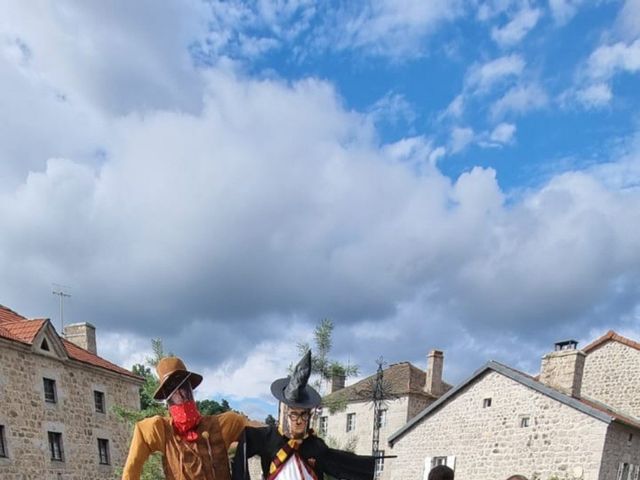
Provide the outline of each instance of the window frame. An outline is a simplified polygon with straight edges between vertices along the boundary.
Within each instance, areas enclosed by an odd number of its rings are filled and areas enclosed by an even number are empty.
[[[0,458],[7,458],[9,457],[8,446],[6,439],[6,430],[4,425],[0,425]]]
[[[382,409],[378,410],[377,414],[378,414],[377,418],[375,419],[377,427],[378,428],[383,428],[387,423],[387,417],[388,409],[384,408],[386,409]]]
[[[378,475],[384,471],[384,463],[385,457],[384,459],[385,451],[383,450],[377,450],[374,455],[375,459],[374,468],[374,475]]]
[[[346,432],[350,432],[355,430],[356,422],[356,413],[352,412],[353,413],[347,413],[346,418]]]
[[[520,417],[520,428],[529,428],[531,425],[531,417],[527,415],[525,415]]]
[[[111,465],[111,459],[109,443],[109,439],[97,438],[98,448],[98,456],[100,465]]]
[[[50,455],[50,460],[56,462],[64,462],[65,460],[63,441],[62,434],[61,432],[48,431],[48,439]]]
[[[43,387],[44,397],[45,403],[54,404],[58,404],[58,398],[57,391],[56,380],[48,377],[43,377]],[[50,385],[51,391],[49,393],[47,386]],[[51,395],[47,394],[51,393]]]
[[[105,393],[99,390],[93,390],[95,412],[105,414],[106,412],[106,397]],[[100,404],[99,406],[98,398],[100,398]]]
[[[324,435],[327,433],[328,425],[328,416],[323,416],[319,417],[319,425],[318,423],[319,431],[320,435]]]
[[[483,408],[491,408],[492,406],[492,397],[487,397],[483,399]]]

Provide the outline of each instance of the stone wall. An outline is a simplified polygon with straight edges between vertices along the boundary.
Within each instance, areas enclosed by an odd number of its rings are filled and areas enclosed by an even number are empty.
[[[70,360],[62,362],[52,355],[33,353],[30,346],[0,340],[0,425],[4,425],[10,458],[0,459],[0,479],[5,480],[97,480],[117,478],[116,469],[123,466],[131,433],[129,426],[118,419],[111,409],[115,404],[134,409],[139,409],[138,384],[126,377]],[[47,431],[61,432],[63,439],[64,462],[51,461]],[[54,404],[46,403],[44,399],[43,377],[55,379],[58,401]],[[110,465],[99,465],[98,438],[108,439],[111,459]],[[106,413],[95,412],[94,390],[104,391]]]
[[[386,450],[399,458],[390,462],[388,478],[394,480],[420,480],[424,478],[425,458],[446,457],[454,464],[456,480],[504,480],[515,474],[522,474],[528,479],[546,480],[553,475],[568,479],[576,469],[583,469],[583,480],[597,480],[607,431],[607,424],[554,400],[493,371],[489,371],[399,439],[393,449]],[[522,417],[529,417],[530,427],[521,427]],[[484,409],[482,401],[491,397],[491,406]]]
[[[640,351],[615,341],[610,341],[587,354],[582,384],[582,395],[595,399],[619,411],[635,417],[640,418],[640,360]]]
[[[640,472],[640,439],[637,432],[639,431],[617,423],[612,423],[608,429],[604,449],[604,453],[600,473],[599,480],[616,480],[619,468],[621,463],[626,463],[630,466],[628,467]],[[637,475],[630,478],[639,478]]]

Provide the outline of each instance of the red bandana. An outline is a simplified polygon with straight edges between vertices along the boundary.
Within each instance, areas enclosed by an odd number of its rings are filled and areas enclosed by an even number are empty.
[[[169,406],[169,411],[172,418],[174,427],[182,438],[190,442],[196,441],[198,439],[198,435],[195,429],[202,418],[197,408],[195,401],[189,401],[181,404]]]

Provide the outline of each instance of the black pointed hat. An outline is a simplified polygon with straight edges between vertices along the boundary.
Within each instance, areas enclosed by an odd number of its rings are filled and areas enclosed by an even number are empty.
[[[291,376],[275,380],[271,386],[271,392],[278,400],[290,407],[309,409],[316,407],[321,403],[321,396],[314,388],[308,385],[308,381],[311,373],[311,353],[309,350],[295,367]]]

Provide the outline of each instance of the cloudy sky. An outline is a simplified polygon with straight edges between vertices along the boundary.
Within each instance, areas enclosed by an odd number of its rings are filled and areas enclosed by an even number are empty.
[[[611,329],[640,338],[640,39],[640,0],[377,0],[316,2],[312,0],[198,1],[0,1],[0,303],[30,317],[49,317],[59,326],[57,299],[51,293],[53,283],[69,286],[66,322],[90,321],[97,327],[100,354],[127,367],[144,359],[155,336],[206,376],[199,396],[225,399],[259,417],[273,408],[267,387],[296,357],[295,342],[309,338],[314,325],[325,316],[335,321],[334,356],[371,373],[380,354],[389,362],[408,360],[424,368],[428,349],[444,349],[447,381],[457,382],[491,358],[534,373],[552,342],[574,337],[584,343]]]

